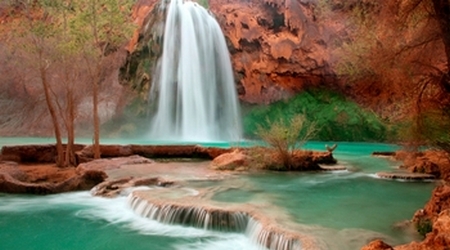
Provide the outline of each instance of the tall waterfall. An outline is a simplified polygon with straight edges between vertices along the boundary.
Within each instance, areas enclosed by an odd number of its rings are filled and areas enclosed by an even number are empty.
[[[201,6],[194,2],[181,0],[171,0],[167,13],[163,41],[163,52],[157,67],[151,90],[151,98],[156,106],[156,112],[152,121],[150,135],[152,139],[186,141],[237,141],[241,136],[241,124],[239,107],[228,50],[220,27],[215,19]]]

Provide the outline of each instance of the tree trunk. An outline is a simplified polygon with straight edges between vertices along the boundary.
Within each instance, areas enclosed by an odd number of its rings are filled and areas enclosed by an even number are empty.
[[[98,112],[98,79],[98,70],[93,84],[93,109],[94,129],[94,142],[93,146],[94,156],[95,160],[100,158],[100,144],[99,140],[100,134],[100,124]]]
[[[58,167],[63,167],[65,166],[64,157],[64,150],[62,142],[61,133],[56,112],[56,110],[50,96],[50,87],[48,83],[47,78],[46,65],[43,65],[43,61],[41,60],[39,65],[40,69],[40,75],[44,90],[45,98],[48,110],[49,110],[54,128],[54,130],[56,142],[57,158],[55,160]]]
[[[67,90],[67,111],[66,109],[67,117],[66,122],[67,136],[66,157],[66,161],[68,165],[75,166],[76,166],[76,161],[74,151],[75,135],[74,128],[75,112],[73,91],[74,90],[71,89]]]

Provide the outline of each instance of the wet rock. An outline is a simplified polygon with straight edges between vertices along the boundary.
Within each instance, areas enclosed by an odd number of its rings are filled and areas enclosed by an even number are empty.
[[[155,177],[149,178],[143,178],[123,177],[125,178],[116,179],[103,182],[92,188],[91,193],[96,196],[99,196],[111,198],[115,197],[123,193],[127,189],[132,187],[143,186],[160,186],[165,187],[173,184],[173,182],[164,180],[160,178]]]
[[[397,180],[406,180],[417,181],[432,180],[436,178],[434,175],[428,174],[415,173],[397,172],[379,172],[375,174],[381,178]]]
[[[395,249],[381,240],[378,239],[371,242],[367,245],[360,249],[363,250],[391,250]]]

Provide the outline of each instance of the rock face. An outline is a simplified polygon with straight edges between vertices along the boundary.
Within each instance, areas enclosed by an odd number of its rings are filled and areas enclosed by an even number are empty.
[[[334,82],[334,75],[329,65],[331,60],[328,43],[331,38],[331,34],[336,34],[335,26],[329,25],[320,25],[316,20],[313,1],[269,0],[210,0],[209,4],[211,9],[223,30],[231,56],[237,89],[241,100],[250,103],[268,103],[288,97],[308,87],[317,86],[325,82]],[[158,2],[148,0],[138,2],[134,10],[134,16],[137,23],[142,25],[129,46],[130,53],[120,75],[122,84],[130,84],[132,88],[141,93],[146,97],[152,81],[152,69],[161,53],[164,23],[164,7]]]
[[[268,103],[288,97],[297,92],[308,87],[317,86],[323,82],[333,80],[333,74],[329,66],[330,56],[327,43],[323,28],[315,20],[313,1],[267,0],[251,0],[247,1],[225,0],[210,0],[210,7],[221,25],[231,54],[235,77],[240,97],[243,101],[251,103]]]

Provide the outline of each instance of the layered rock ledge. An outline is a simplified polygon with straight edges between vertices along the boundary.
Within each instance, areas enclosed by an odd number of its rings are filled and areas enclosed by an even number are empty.
[[[101,145],[100,149],[102,158],[94,160],[91,146],[78,144],[75,148],[79,150],[76,154],[78,166],[65,168],[57,168],[54,163],[56,155],[56,146],[50,145],[30,145],[4,146],[1,151],[0,174],[0,192],[17,193],[48,194],[80,190],[88,190],[105,180],[109,182],[97,187],[96,194],[104,196],[112,196],[116,195],[125,188],[146,183],[153,185],[167,182],[154,176],[142,176],[149,173],[139,168],[157,165],[152,159],[163,158],[170,162],[174,162],[189,158],[199,159],[204,163],[213,160],[209,171],[222,170],[258,170],[255,159],[259,160],[252,152],[252,148],[227,148],[205,147],[194,145]],[[289,171],[304,171],[325,170],[320,164],[332,164],[336,162],[330,152],[294,151],[292,155],[292,163],[294,167]],[[268,170],[286,171],[276,167],[280,162],[276,153],[269,149],[263,149],[268,161],[262,163],[267,165]],[[157,167],[160,175],[178,168],[172,164],[162,171]],[[130,179],[124,175],[133,172],[137,173]],[[200,170],[203,174],[214,175],[204,170]],[[187,174],[195,175],[192,171]],[[202,163],[191,163],[197,165]],[[144,177],[148,179],[138,179]]]

